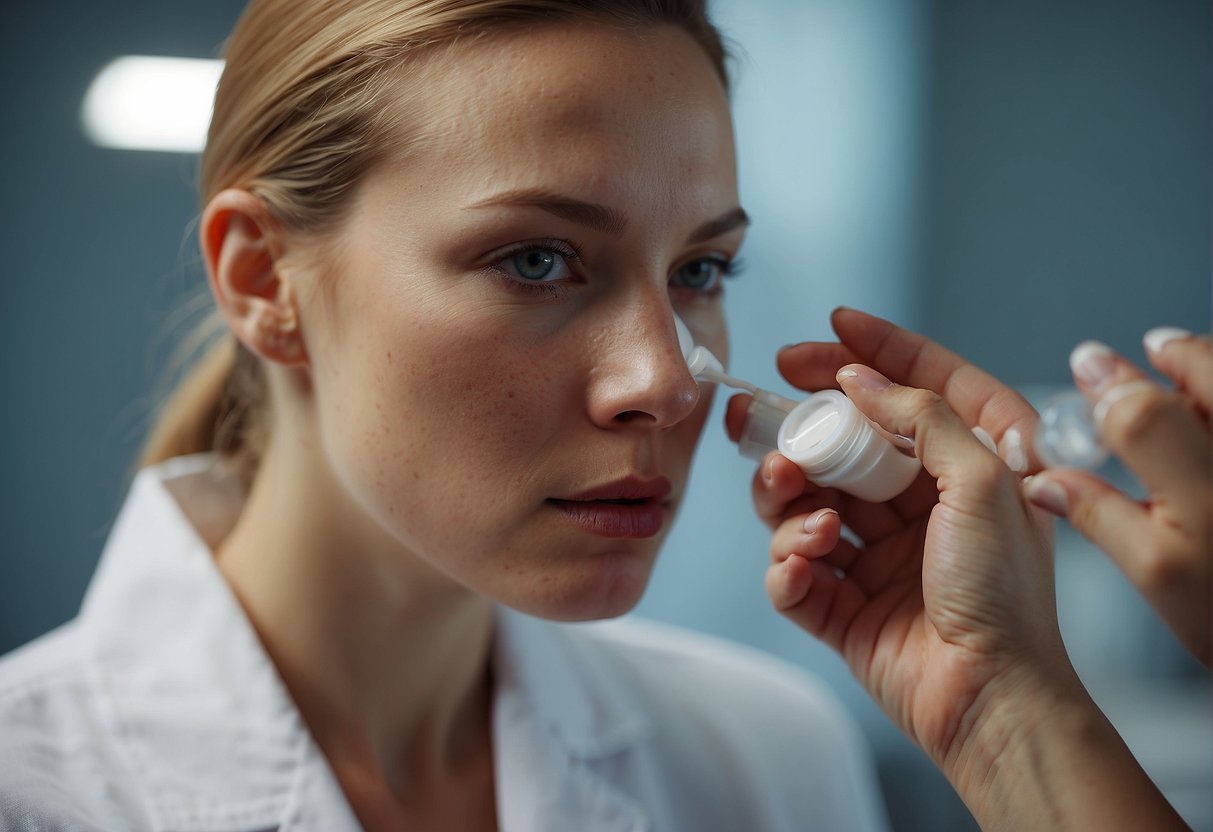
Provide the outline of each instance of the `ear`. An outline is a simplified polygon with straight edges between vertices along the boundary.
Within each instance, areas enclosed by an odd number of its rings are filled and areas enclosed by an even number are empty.
[[[207,205],[201,218],[201,245],[211,288],[220,310],[234,335],[256,355],[284,366],[306,366],[308,361],[293,288],[280,269],[286,245],[284,235],[262,199],[247,191],[229,188],[217,194]]]

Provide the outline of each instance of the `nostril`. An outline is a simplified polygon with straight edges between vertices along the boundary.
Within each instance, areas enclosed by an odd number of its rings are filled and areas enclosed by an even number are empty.
[[[641,426],[659,425],[668,426],[679,423],[693,412],[700,399],[700,386],[687,374],[684,384],[680,381],[669,381],[658,389],[639,394],[646,400],[638,406],[620,408],[612,420],[618,425],[627,424]]]
[[[615,421],[619,423],[634,423],[657,422],[656,418],[653,414],[640,410],[629,410],[615,415]]]
[[[701,399],[700,385],[693,377],[686,360],[687,351],[695,345],[689,331],[667,310],[668,317],[659,327],[652,321],[638,321],[619,333],[619,340],[612,344],[602,344],[610,359],[598,364],[590,390],[592,418],[601,426],[630,426],[661,429],[681,423],[693,414]],[[656,307],[647,303],[643,311],[650,317]]]

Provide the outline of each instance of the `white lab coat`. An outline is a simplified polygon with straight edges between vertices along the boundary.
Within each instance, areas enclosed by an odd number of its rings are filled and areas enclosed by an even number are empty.
[[[336,781],[239,605],[214,564],[209,545],[229,527],[240,502],[235,490],[216,476],[212,457],[198,456],[174,460],[139,474],[76,619],[0,660],[0,827],[4,830],[170,830],[174,832],[253,832],[257,830],[355,830],[359,827]],[[871,764],[857,730],[841,707],[807,675],[753,650],[654,623],[631,620],[564,626],[501,610],[494,647],[493,737],[499,824],[502,832],[592,832],[612,830],[835,830],[851,832],[886,828]]]

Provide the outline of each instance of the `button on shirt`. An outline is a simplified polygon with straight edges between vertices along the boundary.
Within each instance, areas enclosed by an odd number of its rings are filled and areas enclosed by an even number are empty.
[[[229,530],[240,509],[240,491],[210,455],[179,458],[140,473],[114,528],[78,618],[0,660],[0,830],[163,830],[167,832],[262,832],[266,830],[358,830],[358,823],[330,769],[236,599],[214,564],[211,547]],[[886,828],[868,753],[847,714],[811,677],[768,656],[713,638],[637,619],[587,624],[556,624],[502,609],[497,618],[494,651],[493,739],[498,823],[502,832],[606,832],[610,830],[836,830],[848,832]]]

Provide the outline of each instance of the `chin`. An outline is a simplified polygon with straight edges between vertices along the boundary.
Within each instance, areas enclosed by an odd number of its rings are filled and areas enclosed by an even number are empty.
[[[546,619],[571,622],[615,618],[632,610],[640,601],[647,587],[653,564],[653,556],[644,557],[633,551],[598,555],[588,564],[584,563],[573,573],[546,577],[530,585],[537,590],[506,604],[523,612]]]

